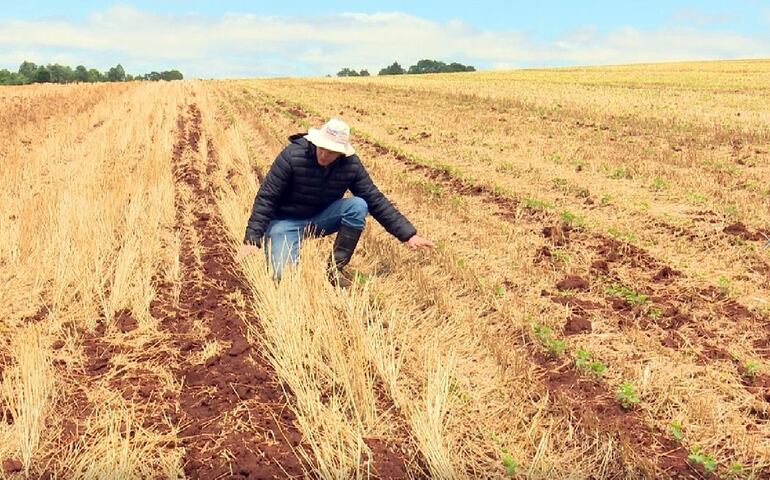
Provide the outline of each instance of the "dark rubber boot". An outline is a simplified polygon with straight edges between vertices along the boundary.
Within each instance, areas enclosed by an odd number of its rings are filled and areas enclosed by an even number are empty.
[[[335,239],[333,250],[333,260],[329,267],[329,278],[332,283],[346,289],[353,282],[343,272],[344,268],[350,261],[363,231],[343,225],[340,228]]]

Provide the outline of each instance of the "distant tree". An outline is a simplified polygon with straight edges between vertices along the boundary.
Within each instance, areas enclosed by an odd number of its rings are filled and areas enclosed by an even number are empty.
[[[84,65],[79,65],[73,70],[70,66],[58,64],[39,65],[25,60],[20,66],[17,72],[12,72],[5,69],[0,70],[0,85],[18,85],[30,83],[43,83],[102,82],[106,81],[117,82],[139,80],[150,80],[154,81],[165,80],[170,81],[184,79],[183,74],[178,70],[174,69],[140,75],[127,74],[120,63],[103,73],[94,68],[88,69]]]
[[[399,62],[394,62],[393,64],[387,67],[380,70],[378,75],[395,75],[404,74],[407,72],[397,63]]]
[[[447,65],[443,62],[434,60],[424,59],[417,62],[417,64],[409,67],[408,72],[410,74],[439,73],[447,70]]]
[[[35,72],[34,83],[51,83],[51,73],[45,66],[39,66]]]
[[[6,69],[2,69],[0,72],[0,85],[22,85],[26,83],[29,83],[27,78],[17,72],[12,72]]]
[[[453,72],[473,72],[477,70],[472,66],[466,66],[462,64],[455,62],[453,62],[448,65],[448,71]]]
[[[160,78],[163,80],[170,81],[176,80],[180,80],[184,79],[182,73],[177,70],[171,70],[167,71],[164,71],[160,73]]]
[[[94,68],[92,68],[88,70],[88,80],[87,80],[89,83],[102,82],[106,80],[106,79],[103,73],[98,70]]]
[[[363,77],[367,77],[371,75],[370,74],[367,69],[363,69],[359,72],[359,76]]]
[[[126,74],[124,69],[121,64],[118,64],[114,67],[110,68],[107,74],[107,80],[110,82],[121,82],[125,81]]]
[[[52,83],[70,83],[74,81],[74,73],[71,68],[71,67],[58,64],[50,64],[46,67],[50,73]]]
[[[345,67],[337,73],[338,78],[339,77],[355,77],[360,76],[358,72],[352,69]]]
[[[28,61],[24,61],[20,66],[18,72],[21,75],[27,79],[25,83],[29,83],[35,80],[38,66],[34,63]]]
[[[6,69],[0,69],[0,85],[10,85],[11,73],[11,72]]]
[[[410,66],[408,70],[409,74],[447,73],[452,72],[458,72],[475,71],[475,68],[471,66],[466,66],[456,62],[454,62],[448,65],[444,62],[435,60],[426,59],[422,59],[415,65]]]
[[[75,69],[73,73],[73,81],[78,82],[88,82],[89,77],[89,73],[85,66],[79,64]]]

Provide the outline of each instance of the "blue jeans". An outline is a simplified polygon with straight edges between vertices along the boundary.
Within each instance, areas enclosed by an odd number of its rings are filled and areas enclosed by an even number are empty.
[[[283,269],[286,264],[296,264],[298,260],[299,247],[302,239],[311,236],[324,236],[337,232],[342,225],[359,230],[363,230],[368,212],[368,205],[361,197],[354,197],[340,199],[334,202],[313,217],[305,219],[274,219],[268,225],[265,235],[267,241],[265,250],[266,260],[271,263],[274,279],[280,280]]]

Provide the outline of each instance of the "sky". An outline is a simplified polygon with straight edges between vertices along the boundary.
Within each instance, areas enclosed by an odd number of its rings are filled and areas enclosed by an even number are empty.
[[[342,68],[367,69],[373,74],[397,60],[405,68],[424,58],[469,64],[481,70],[714,59],[770,58],[770,0],[698,1],[559,1],[447,0],[439,2],[377,1],[345,2],[334,0],[253,1],[141,0],[123,2],[28,0],[0,0],[0,69],[17,70],[20,62],[79,64],[104,70],[120,62],[129,74],[179,68],[187,77],[214,78],[333,75]]]

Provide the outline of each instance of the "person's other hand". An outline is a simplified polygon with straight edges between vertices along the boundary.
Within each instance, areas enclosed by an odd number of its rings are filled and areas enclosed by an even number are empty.
[[[259,246],[251,244],[243,244],[239,249],[236,255],[235,259],[236,263],[240,263],[244,259],[249,256],[258,252],[259,252],[260,248]]]
[[[426,238],[422,237],[418,235],[414,235],[405,242],[411,249],[426,248],[435,248],[435,244],[430,240]]]

